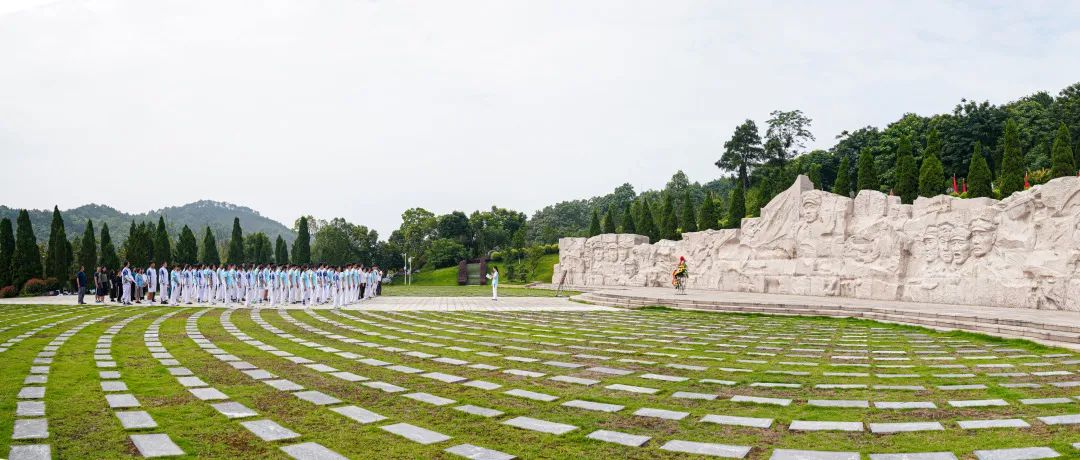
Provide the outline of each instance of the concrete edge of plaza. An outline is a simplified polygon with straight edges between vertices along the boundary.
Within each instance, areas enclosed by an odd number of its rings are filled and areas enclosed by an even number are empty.
[[[657,306],[688,310],[702,310],[741,313],[858,318],[890,323],[920,326],[943,331],[958,330],[985,334],[1005,338],[1020,338],[1047,345],[1080,350],[1080,312],[1069,311],[1025,309],[828,297],[717,291],[713,290],[689,290],[681,296],[672,289],[655,287],[563,287],[578,292],[571,300],[593,305],[635,309],[650,306]],[[540,289],[549,286],[537,285]]]

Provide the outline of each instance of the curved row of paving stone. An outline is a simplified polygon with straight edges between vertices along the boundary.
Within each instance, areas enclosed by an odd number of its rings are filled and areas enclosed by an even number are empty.
[[[0,354],[6,351],[20,342],[35,335],[36,333],[49,328],[60,322],[70,320],[70,318],[65,320],[49,323],[26,330],[0,344]],[[32,319],[10,325],[4,330],[12,329],[47,320],[73,315],[75,309],[62,309],[57,313],[46,315],[41,315]],[[79,317],[98,309],[93,309],[86,311],[81,311],[82,315],[76,316]]]
[[[33,364],[24,380],[24,385],[19,391],[10,451],[8,456],[12,460],[38,460],[51,458],[51,445],[40,442],[49,438],[48,421],[46,414],[45,395],[50,371],[56,352],[74,335],[89,326],[106,319],[113,314],[91,318],[59,334],[42,349],[33,360]],[[91,315],[81,315],[65,320],[41,326],[37,332],[54,326],[59,323],[85,317]],[[33,444],[21,444],[26,441]]]

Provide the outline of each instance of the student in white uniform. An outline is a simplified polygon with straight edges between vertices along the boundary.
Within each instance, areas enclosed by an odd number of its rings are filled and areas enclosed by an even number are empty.
[[[149,268],[146,272],[147,284],[147,292],[148,302],[152,304],[155,300],[155,296],[158,289],[157,271],[155,263],[151,262]]]
[[[491,273],[487,274],[487,279],[491,280],[492,290],[492,300],[497,302],[498,298],[498,292],[499,272],[497,268],[493,266]]]
[[[171,283],[170,296],[169,303],[172,305],[177,305],[179,304],[182,282],[181,275],[182,271],[178,269],[173,269],[170,275]]]
[[[131,305],[132,301],[131,291],[132,287],[132,283],[134,283],[134,277],[130,267],[130,262],[125,261],[123,268],[121,271],[122,291],[121,303],[124,305]]]
[[[170,299],[169,294],[170,281],[169,272],[167,268],[167,262],[163,262],[158,270],[157,283],[159,287],[161,302],[159,302],[163,305],[167,304]]]

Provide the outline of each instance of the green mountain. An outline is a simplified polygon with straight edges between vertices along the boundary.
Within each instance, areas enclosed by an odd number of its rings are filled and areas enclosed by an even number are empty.
[[[183,225],[189,226],[200,241],[205,227],[209,226],[219,242],[230,239],[233,218],[238,217],[245,235],[263,231],[273,242],[279,234],[291,245],[297,234],[292,229],[281,223],[263,216],[250,208],[223,202],[204,200],[176,207],[168,207],[139,214],[127,214],[105,205],[91,204],[61,211],[68,237],[83,234],[88,219],[92,219],[99,236],[102,223],[108,223],[112,237],[117,246],[127,239],[131,223],[146,221],[156,224],[160,215],[164,216],[167,228],[175,241]],[[52,210],[28,210],[38,243],[47,243]],[[14,224],[19,208],[0,206],[0,218],[9,217]]]

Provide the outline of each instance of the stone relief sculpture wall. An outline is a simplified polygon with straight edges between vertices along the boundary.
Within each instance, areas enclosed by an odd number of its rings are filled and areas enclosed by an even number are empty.
[[[900,204],[900,198],[869,190],[860,191],[854,199],[814,189],[808,177],[802,176],[761,210],[761,217],[743,219],[740,228],[686,233],[681,241],[662,240],[650,245],[646,236],[627,234],[605,234],[590,238],[564,238],[560,240],[560,264],[556,265],[554,278],[572,286],[670,286],[670,275],[680,256],[686,257],[690,269],[689,288],[731,291],[810,295],[1080,311],[1080,179],[1071,177],[1056,179],[999,201],[987,198],[962,199],[945,196],[917,199],[913,205]]]

